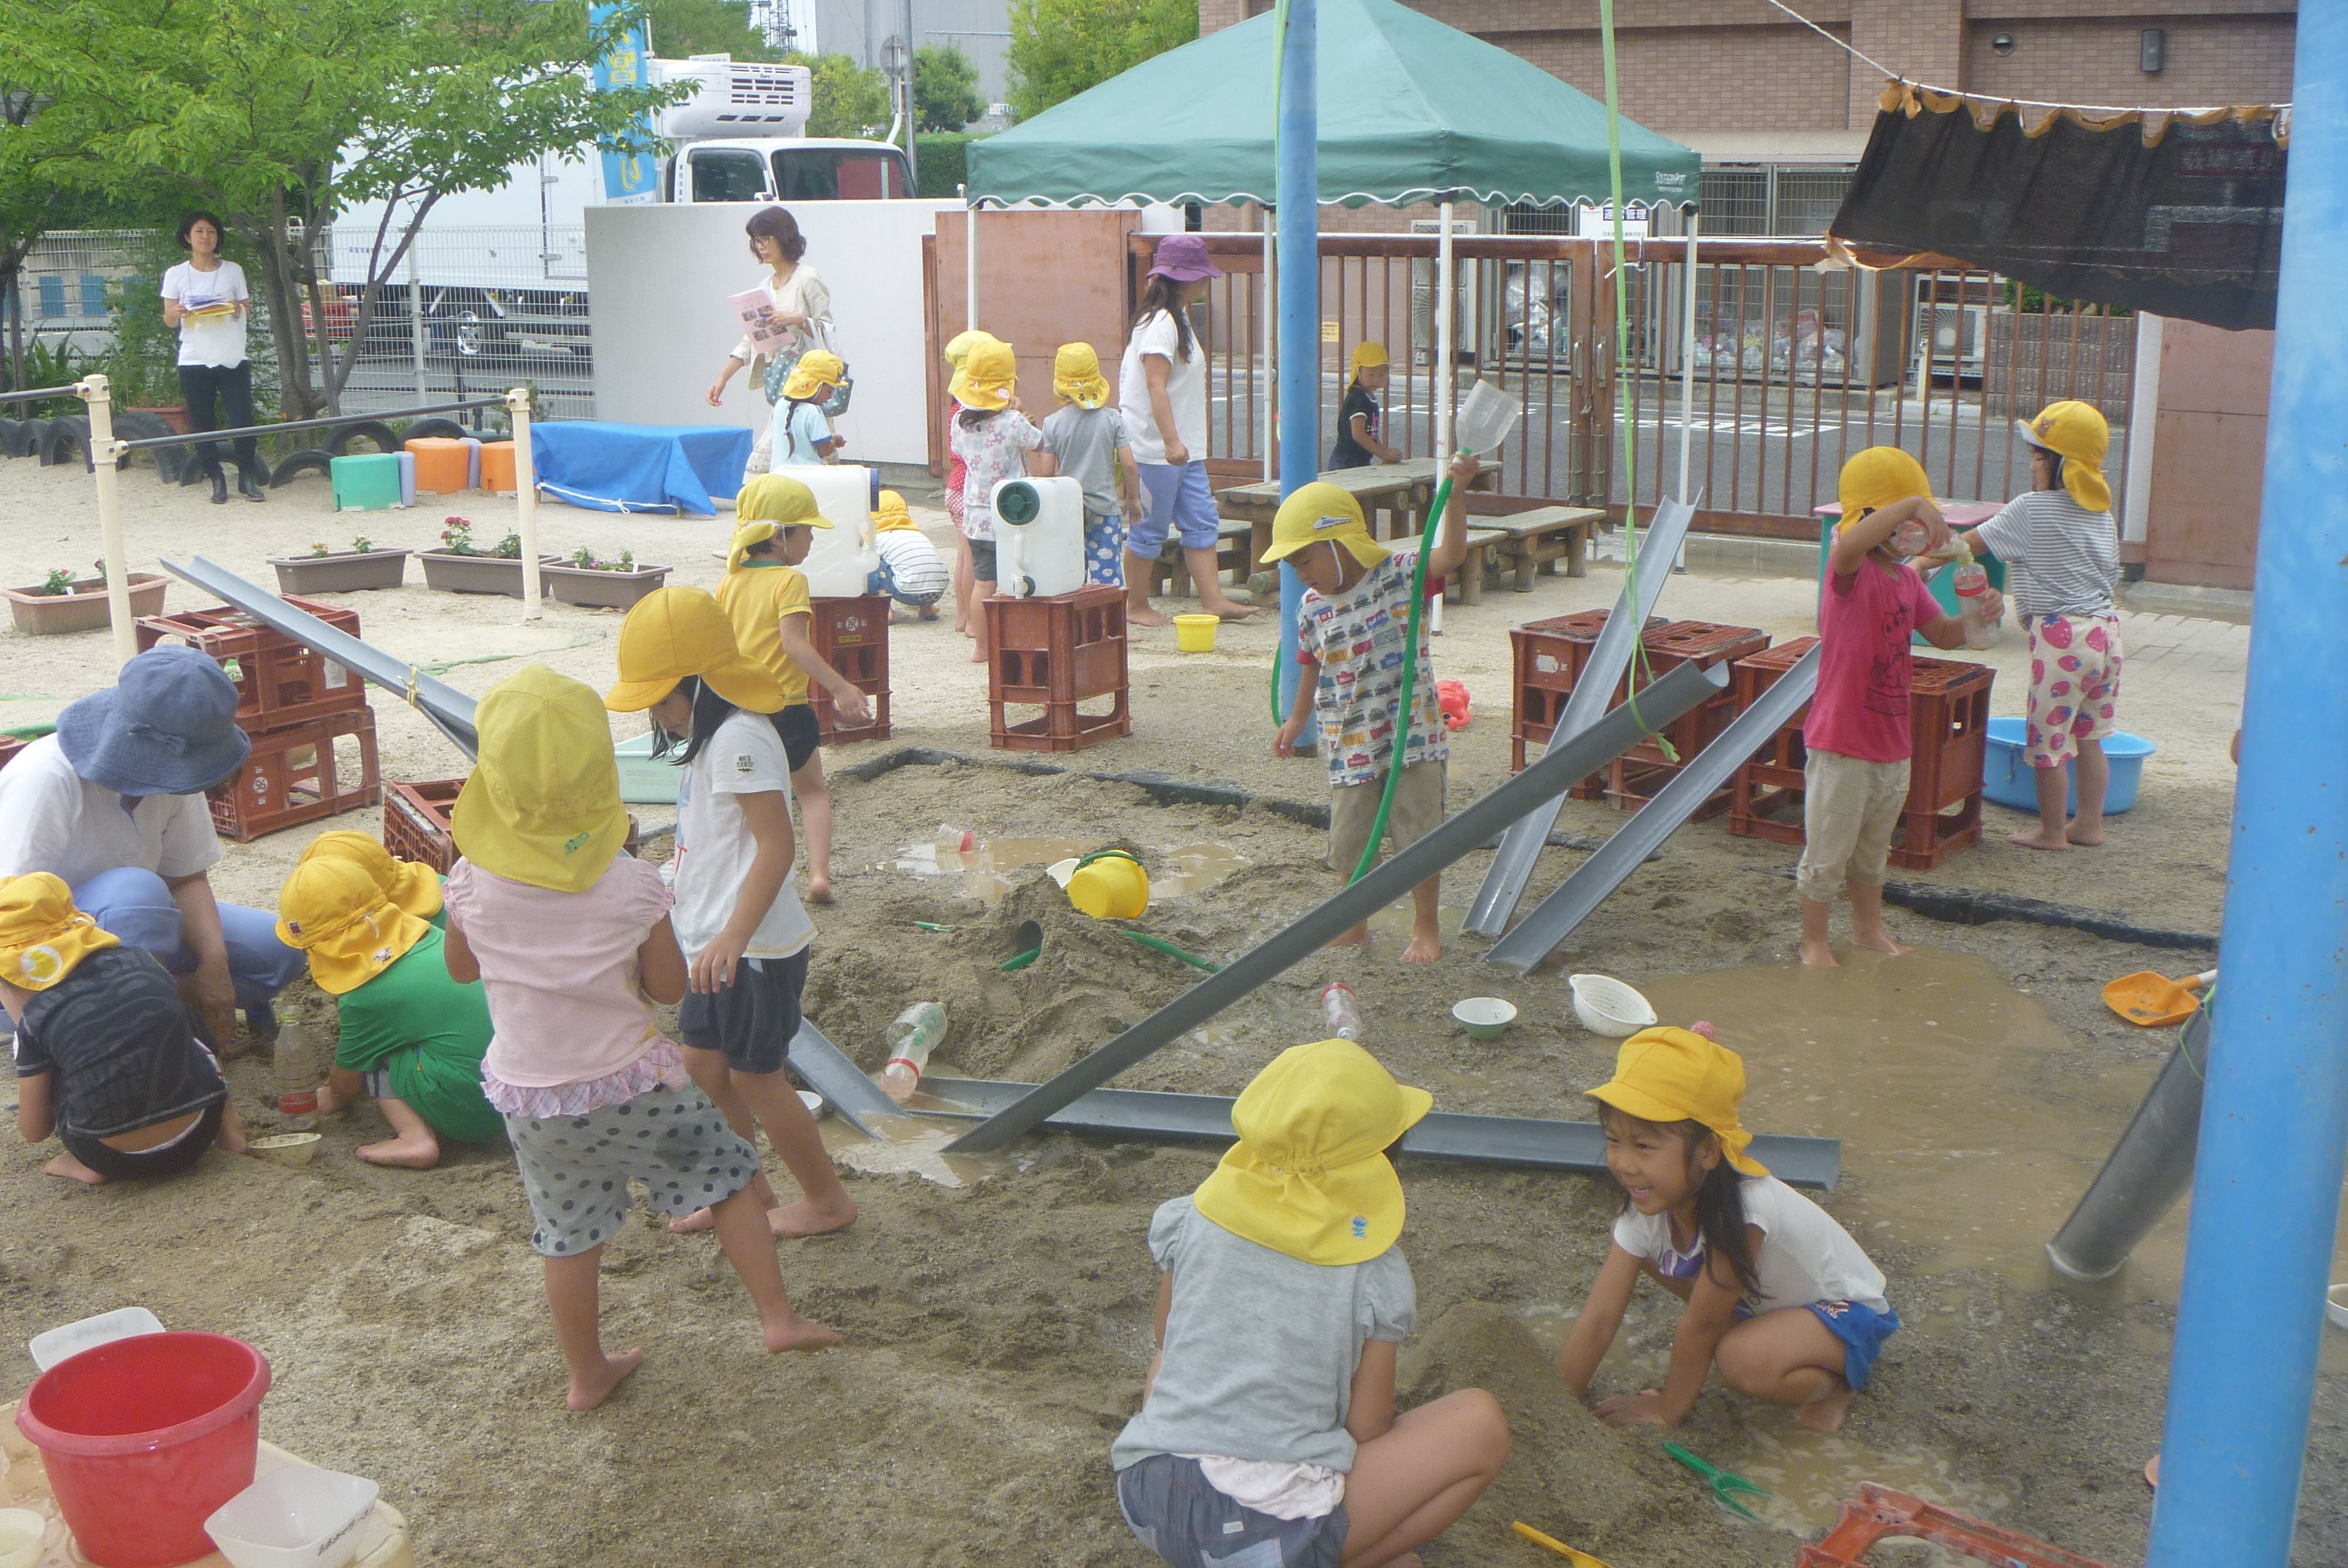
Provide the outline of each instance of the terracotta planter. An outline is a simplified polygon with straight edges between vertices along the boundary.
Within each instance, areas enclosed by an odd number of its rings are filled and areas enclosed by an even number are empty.
[[[522,597],[522,563],[517,559],[481,555],[459,555],[438,551],[420,551],[416,554],[423,567],[427,588],[435,590],[462,593],[498,594],[519,599]],[[560,557],[541,556],[541,597],[545,597],[552,581],[547,569],[559,564]]]
[[[126,413],[145,413],[153,415],[161,419],[175,434],[187,435],[191,428],[188,406],[183,404],[164,405],[129,405],[122,410]]]
[[[100,578],[76,580],[67,595],[46,595],[30,588],[0,589],[9,602],[16,630],[26,635],[53,635],[104,629],[109,625],[108,601]],[[131,613],[136,617],[160,614],[170,579],[158,573],[130,572],[129,581]]]
[[[665,566],[639,567],[628,571],[585,569],[564,563],[546,569],[555,600],[578,607],[628,609],[661,587],[672,569]]]
[[[405,563],[410,552],[405,549],[379,549],[365,552],[345,552],[272,559],[282,594],[336,593],[397,588],[403,585]]]

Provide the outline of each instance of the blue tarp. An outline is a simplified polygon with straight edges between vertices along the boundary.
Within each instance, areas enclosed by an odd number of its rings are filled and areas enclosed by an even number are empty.
[[[656,511],[715,516],[714,497],[731,497],[738,492],[754,440],[752,431],[734,426],[669,426],[586,421],[532,423],[532,458],[541,490],[577,507],[616,512]]]

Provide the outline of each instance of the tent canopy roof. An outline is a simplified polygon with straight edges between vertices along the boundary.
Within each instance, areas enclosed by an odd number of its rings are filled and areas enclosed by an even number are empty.
[[[1446,199],[1500,204],[1604,203],[1610,197],[1605,106],[1518,56],[1391,0],[1320,0],[1317,46],[1319,197],[1323,203],[1399,205]],[[1272,204],[1276,190],[1273,90],[1275,14],[1266,14],[1157,56],[969,149],[971,200],[994,203],[1141,201]],[[1699,184],[1699,155],[1625,118],[1620,126],[1624,195],[1632,202],[1694,205]]]

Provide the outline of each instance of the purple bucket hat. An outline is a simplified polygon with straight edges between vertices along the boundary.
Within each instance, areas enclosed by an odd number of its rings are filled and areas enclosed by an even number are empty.
[[[1199,235],[1186,232],[1165,235],[1159,242],[1150,275],[1166,277],[1179,282],[1194,282],[1225,275],[1210,260],[1203,239]]]

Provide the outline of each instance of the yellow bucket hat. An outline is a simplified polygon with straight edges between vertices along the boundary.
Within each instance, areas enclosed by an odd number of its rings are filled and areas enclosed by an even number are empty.
[[[2033,421],[2016,421],[2016,432],[2027,444],[2062,457],[2062,480],[2065,489],[2082,508],[2094,512],[2109,511],[2113,496],[2101,466],[2109,446],[2109,426],[2104,415],[2091,405],[2077,400],[2063,400],[2048,405]]]
[[[1356,375],[1364,369],[1386,366],[1389,362],[1388,353],[1384,343],[1364,340],[1356,343],[1351,354],[1351,368]]]
[[[711,594],[700,588],[672,586],[645,596],[628,612],[619,637],[617,661],[621,679],[604,697],[604,706],[617,712],[641,712],[664,699],[686,677],[699,677],[735,706],[761,714],[778,712],[785,703],[785,695],[768,670],[740,652],[730,618]]]
[[[37,872],[0,879],[0,980],[27,991],[44,991],[65,979],[89,954],[119,945],[116,937],[98,927],[93,917],[77,909],[66,882],[51,873]]]
[[[303,850],[300,864],[321,858],[336,859],[355,864],[365,869],[389,899],[407,913],[427,919],[443,907],[443,891],[438,872],[426,863],[396,860],[380,842],[355,830],[334,830],[320,835]]]
[[[379,975],[414,947],[430,928],[427,921],[392,903],[372,875],[352,860],[327,856],[308,858],[298,865],[281,887],[276,933],[282,941],[305,953],[313,979],[323,991],[338,996],[355,989]]]
[[[1385,1151],[1432,1108],[1431,1094],[1398,1084],[1370,1053],[1352,1041],[1335,1038],[1286,1049],[1252,1081],[1233,1105],[1232,1122],[1240,1140],[1193,1195],[1200,1214],[1228,1231],[1292,1257],[1318,1265],[1339,1266],[1369,1261],[1394,1245],[1403,1227],[1406,1203],[1399,1180]]]
[[[1005,406],[1014,394],[1017,374],[1015,354],[1012,346],[990,336],[974,344],[950,384],[950,395],[966,408],[994,410]]]
[[[777,528],[798,526],[830,529],[836,525],[821,514],[811,489],[801,480],[773,472],[755,477],[745,483],[736,498],[736,514],[740,524],[728,554],[729,570],[739,564],[739,555],[748,545],[771,537]]]
[[[1392,553],[1371,538],[1358,500],[1340,486],[1318,481],[1300,487],[1280,505],[1272,528],[1272,542],[1261,557],[1265,563],[1281,559],[1312,544],[1326,541],[1342,544],[1362,567],[1375,566]]]
[[[970,329],[957,334],[944,346],[943,357],[954,370],[960,371],[964,365],[972,350],[980,343],[996,341],[992,334],[981,329]]]
[[[531,665],[489,688],[476,706],[479,759],[450,815],[453,837],[459,854],[491,874],[558,891],[581,892],[593,886],[621,851],[628,832],[628,815],[620,799],[616,760],[605,712],[590,687],[541,665]]]
[[[1088,410],[1101,408],[1108,400],[1111,389],[1101,372],[1095,349],[1089,343],[1078,342],[1061,345],[1055,355],[1054,391],[1060,399]]]
[[[911,517],[908,505],[901,494],[890,488],[879,492],[879,507],[870,514],[875,532],[918,530],[918,527]]]
[[[1746,1081],[1741,1058],[1733,1050],[1691,1030],[1653,1026],[1631,1036],[1621,1048],[1612,1080],[1585,1094],[1640,1120],[1663,1124],[1694,1120],[1715,1133],[1730,1165],[1746,1175],[1766,1176],[1768,1169],[1745,1153],[1753,1135],[1739,1123],[1739,1110]]]
[[[797,363],[784,384],[781,395],[787,399],[812,398],[820,387],[837,384],[846,377],[846,365],[839,356],[826,350],[817,349],[806,352]]]
[[[1845,462],[1838,479],[1838,498],[1842,512],[1837,525],[1838,533],[1859,519],[1865,511],[1882,508],[1900,499],[1931,497],[1931,484],[1921,465],[1913,456],[1898,447],[1878,446],[1862,450]]]

